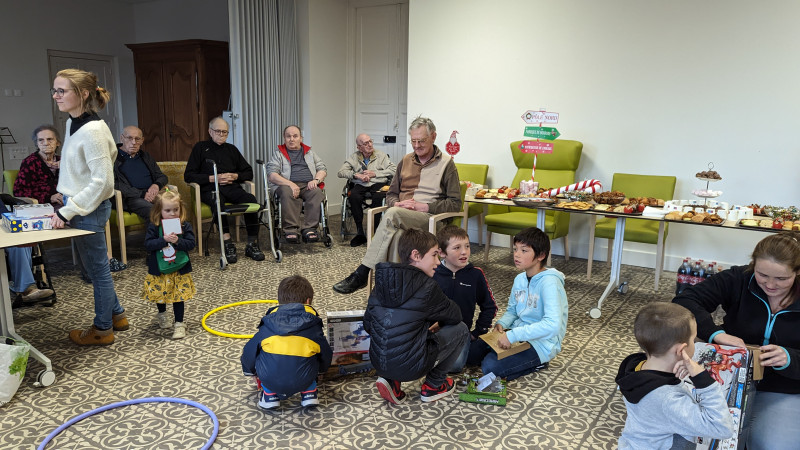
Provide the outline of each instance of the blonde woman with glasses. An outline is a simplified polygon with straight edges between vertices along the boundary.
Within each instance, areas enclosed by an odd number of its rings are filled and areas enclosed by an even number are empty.
[[[110,95],[106,89],[98,86],[97,76],[93,73],[75,69],[66,69],[58,72],[50,92],[60,111],[68,113],[57,189],[63,196],[64,205],[52,217],[53,228],[63,228],[67,223],[73,228],[87,230],[95,233],[74,238],[78,254],[92,281],[94,293],[95,318],[92,325],[85,329],[73,329],[69,335],[70,339],[80,345],[108,345],[114,342],[114,331],[128,330],[129,324],[116,293],[110,271],[104,229],[110,215],[110,201],[114,188],[113,163],[117,153],[116,143],[107,125],[97,114],[110,101]]]

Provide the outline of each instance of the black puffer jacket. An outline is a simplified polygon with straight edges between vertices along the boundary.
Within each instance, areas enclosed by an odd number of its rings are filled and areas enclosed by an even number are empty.
[[[370,355],[371,361],[378,375],[398,381],[411,381],[423,377],[434,365],[439,352],[436,336],[427,329],[436,321],[441,326],[458,324],[462,320],[460,310],[456,304],[444,295],[436,282],[420,270],[407,264],[381,263],[376,266],[375,277],[376,286],[370,295],[364,319],[365,330],[370,334]]]

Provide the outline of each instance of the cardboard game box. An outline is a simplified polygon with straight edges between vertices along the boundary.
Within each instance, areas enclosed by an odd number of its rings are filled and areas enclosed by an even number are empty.
[[[325,375],[329,376],[338,376],[366,372],[372,369],[369,359],[369,350],[370,338],[363,325],[364,310],[353,310],[351,311],[332,311],[327,313],[327,337],[333,352],[333,357],[331,367]]]
[[[753,353],[744,348],[697,342],[695,346],[695,351],[693,359],[706,368],[721,386],[734,422],[734,426],[737,432],[734,437],[722,440],[698,437],[696,449],[701,450],[736,449],[738,445],[738,439],[741,428],[744,423],[744,414],[747,404],[751,399],[748,390],[748,384],[753,374]]]
[[[483,392],[477,389],[479,378],[471,378],[468,383],[466,391],[459,394],[459,400],[472,403],[487,404],[501,406],[505,406],[507,402],[507,384],[505,380],[500,380],[502,387],[502,391],[496,393],[490,392]]]
[[[486,333],[478,337],[485,341],[497,354],[498,360],[526,350],[531,347],[527,341],[523,342],[514,342],[509,349],[503,349],[499,347],[498,338],[503,334],[493,329]]]
[[[23,218],[15,216],[13,213],[3,213],[2,218],[2,225],[5,230],[12,233],[29,231],[48,230],[52,229],[51,221],[51,217],[41,217]]]

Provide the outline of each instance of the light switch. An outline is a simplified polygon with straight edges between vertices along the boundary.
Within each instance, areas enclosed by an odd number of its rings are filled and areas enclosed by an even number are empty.
[[[20,89],[14,89],[13,93],[15,97],[19,97],[23,96],[23,91]]]
[[[11,89],[4,89],[4,96],[9,97],[13,95]]]

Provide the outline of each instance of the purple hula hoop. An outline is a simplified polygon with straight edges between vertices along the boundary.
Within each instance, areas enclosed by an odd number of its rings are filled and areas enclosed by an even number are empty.
[[[214,428],[211,436],[201,450],[208,450],[215,440],[219,431],[219,422],[215,414],[207,407],[196,402],[180,398],[160,397],[150,397],[146,398],[134,399],[105,405],[82,414],[71,419],[57,428],[47,436],[36,450],[44,450],[47,444],[56,436],[72,425],[90,416],[107,410],[125,406],[143,403],[157,403],[164,402],[184,404],[195,407],[203,411],[211,418]]]

